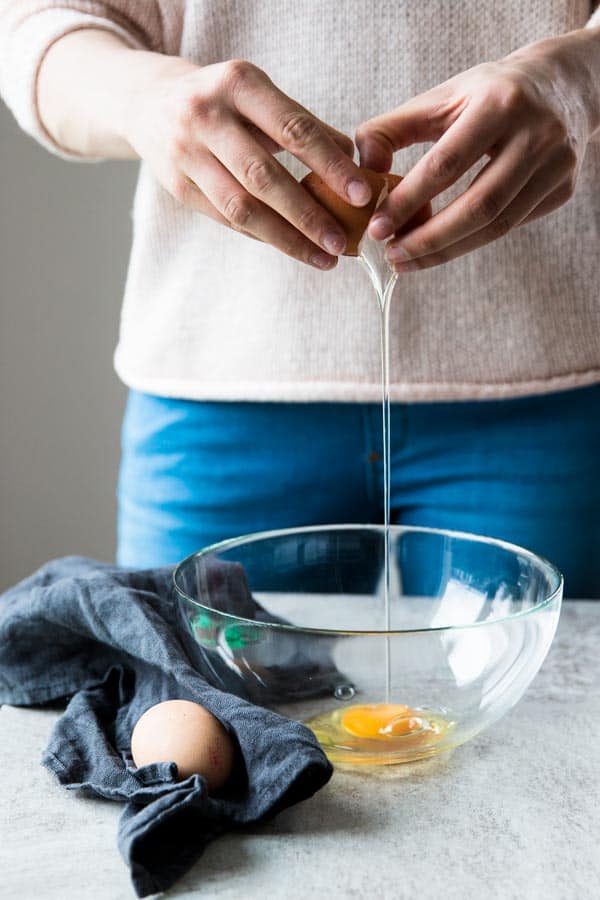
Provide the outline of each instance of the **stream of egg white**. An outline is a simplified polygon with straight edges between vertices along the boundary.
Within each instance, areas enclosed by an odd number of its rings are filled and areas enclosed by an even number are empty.
[[[383,500],[384,512],[384,625],[386,632],[391,631],[390,578],[390,406],[389,383],[389,330],[391,299],[398,275],[391,270],[385,258],[385,246],[380,242],[375,242],[366,233],[359,247],[359,259],[366,269],[376,294],[380,315],[382,404],[383,468],[384,494]],[[385,637],[385,703],[391,703],[391,640],[389,634]]]

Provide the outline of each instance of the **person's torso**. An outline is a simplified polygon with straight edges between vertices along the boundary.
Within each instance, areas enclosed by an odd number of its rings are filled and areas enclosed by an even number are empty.
[[[136,231],[116,366],[126,380],[143,390],[225,398],[247,399],[376,399],[379,388],[379,316],[369,282],[356,260],[343,259],[333,273],[317,272],[181,207],[160,187],[144,165],[136,202]],[[590,144],[574,198],[559,211],[447,265],[399,278],[392,314],[392,394],[395,399],[496,396],[562,387],[562,379],[600,377],[600,312],[597,298],[600,225],[600,144]],[[397,106],[476,63],[501,57],[532,41],[582,27],[591,13],[589,0],[449,3],[439,0],[370,3],[244,0],[197,0],[180,4],[180,31],[171,27],[171,50],[204,65],[240,57],[260,66],[280,88],[325,121],[352,136],[361,121]],[[397,152],[393,170],[405,173],[427,148],[419,144]],[[305,169],[285,153],[279,158],[298,178]],[[467,185],[472,173],[436,202],[445,202]]]

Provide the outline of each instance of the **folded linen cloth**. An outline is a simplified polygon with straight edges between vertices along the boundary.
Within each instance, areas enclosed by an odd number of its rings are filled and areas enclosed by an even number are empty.
[[[129,868],[136,893],[143,897],[166,889],[194,863],[210,840],[232,827],[258,822],[313,794],[330,779],[332,768],[308,728],[211,686],[192,665],[178,636],[178,613],[172,585],[172,568],[130,571],[76,556],[52,561],[0,596],[0,704],[33,705],[68,698],[67,706],[52,733],[41,762],[69,789],[126,803],[119,825],[118,846]],[[136,769],[131,759],[130,737],[137,720],[151,705],[174,698],[198,701],[219,719],[235,740],[236,761],[231,778],[219,794],[209,797],[204,779],[197,775],[177,783],[175,763],[159,763]]]

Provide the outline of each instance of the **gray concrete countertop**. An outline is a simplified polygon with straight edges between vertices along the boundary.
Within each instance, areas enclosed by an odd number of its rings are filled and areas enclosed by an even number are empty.
[[[566,602],[555,641],[542,670],[522,701],[508,716],[476,739],[442,758],[386,770],[376,775],[336,773],[329,785],[312,799],[280,814],[271,824],[214,841],[194,868],[167,895],[174,898],[218,898],[222,900],[303,900],[308,897],[449,900],[599,900],[600,889],[600,603]],[[37,762],[56,716],[55,712],[4,707],[0,711],[0,898],[14,900],[130,900],[134,895],[115,844],[119,804],[78,798],[61,788]]]

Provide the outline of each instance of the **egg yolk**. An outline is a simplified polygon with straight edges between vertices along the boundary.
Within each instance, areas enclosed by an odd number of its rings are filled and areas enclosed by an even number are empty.
[[[410,734],[423,729],[425,723],[418,713],[407,706],[396,704],[377,704],[375,705],[354,706],[345,711],[341,718],[342,727],[351,734],[358,737],[373,738],[400,736]]]

